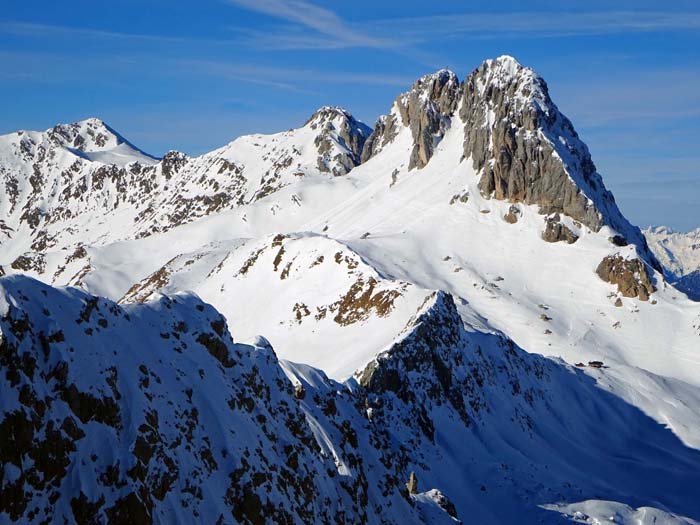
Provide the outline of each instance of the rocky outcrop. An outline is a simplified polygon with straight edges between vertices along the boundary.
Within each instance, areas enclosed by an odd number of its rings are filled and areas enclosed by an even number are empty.
[[[481,171],[480,187],[483,194],[498,199],[538,205],[542,214],[563,213],[597,231],[604,224],[604,217],[591,199],[594,194],[606,203],[606,207],[614,205],[612,195],[605,189],[585,146],[578,137],[570,121],[560,113],[550,98],[545,81],[531,70],[522,66],[510,57],[501,57],[495,60],[487,60],[466,79],[463,87],[460,114],[465,130],[464,156],[470,158],[476,170]]]
[[[189,160],[186,154],[177,151],[171,150],[161,159],[160,167],[162,173],[166,180],[169,180],[180,172]]]
[[[317,166],[320,172],[329,172],[336,176],[346,175],[351,169],[360,164],[364,145],[371,132],[370,128],[357,120],[348,112],[344,109],[339,107],[323,106],[316,111],[304,125],[319,132],[314,141],[319,154]]]
[[[394,103],[402,125],[410,128],[413,139],[413,145],[409,161],[408,169],[424,167],[432,156],[434,148],[443,136],[450,123],[450,117],[456,109],[459,98],[460,86],[457,76],[451,71],[444,69],[432,74],[423,76],[414,83],[410,91],[399,95]],[[368,159],[379,151],[383,145],[392,140],[396,133],[396,116],[393,112],[388,116],[384,117],[378,121],[363,154],[363,161]]]
[[[413,139],[413,148],[410,155],[408,169],[421,168],[425,166],[432,156],[435,146],[443,136],[450,123],[449,116],[453,114],[457,105],[460,86],[457,77],[453,72],[443,69],[433,74],[422,77],[415,83],[409,92],[398,97],[396,101],[403,125],[410,128]]]
[[[517,223],[521,215],[521,211],[517,205],[511,205],[509,208],[508,213],[505,214],[503,218],[507,223],[512,224]]]
[[[542,235],[543,240],[551,243],[563,241],[569,244],[572,244],[577,241],[579,237],[569,227],[562,223],[558,214],[556,214],[552,217],[548,217],[545,221],[545,229]]]
[[[418,448],[422,439],[433,443],[437,430],[436,423],[430,415],[430,406],[449,406],[465,426],[470,426],[483,410],[488,410],[488,403],[484,395],[484,381],[495,385],[497,372],[483,361],[484,357],[480,352],[454,352],[455,348],[474,348],[465,332],[452,296],[443,292],[437,292],[428,297],[406,328],[406,336],[369,364],[357,377],[367,394],[369,406],[373,407],[374,417],[379,418],[380,414],[390,418],[385,422],[389,427],[399,423],[390,419],[398,416],[402,424],[415,428],[414,445]],[[391,393],[403,403],[412,408],[400,416],[395,413],[390,416],[378,403],[377,398]],[[502,338],[495,343],[505,352],[514,347],[512,341]]]
[[[619,293],[626,297],[639,297],[640,300],[647,301],[652,293],[656,291],[647,267],[644,262],[639,259],[627,259],[619,255],[612,255],[603,259],[595,271],[601,279],[612,284],[617,285]]]
[[[381,151],[384,147],[395,139],[399,131],[397,118],[395,114],[381,115],[377,121],[373,130],[364,145],[361,157],[361,162],[365,162]]]

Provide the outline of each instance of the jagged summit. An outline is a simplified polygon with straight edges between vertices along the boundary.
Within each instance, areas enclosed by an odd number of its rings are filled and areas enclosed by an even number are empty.
[[[495,59],[487,59],[470,75],[476,78],[480,95],[484,96],[486,91],[501,90],[509,90],[509,101],[519,107],[527,105],[534,105],[546,115],[558,110],[549,97],[548,88],[544,79],[531,68],[523,65],[510,55],[503,55]]]
[[[379,118],[372,133],[368,139],[362,154],[363,162],[376,155],[398,135],[399,125],[410,128],[414,144],[410,155],[409,169],[424,167],[432,155],[435,146],[441,139],[449,125],[448,118],[455,110],[460,90],[460,85],[457,75],[448,69],[441,69],[434,73],[422,76],[413,84],[410,90],[398,96],[395,100],[390,113]]]
[[[336,106],[322,106],[308,119],[304,126],[310,128],[318,133],[313,140],[318,152],[317,169],[323,173],[330,173],[336,176],[345,175],[361,162],[361,155],[366,140],[371,132],[371,128],[354,118],[346,109]]]
[[[402,129],[409,128],[413,142],[408,161],[408,170],[425,168],[449,128],[460,125],[464,133],[463,149],[452,153],[470,162],[480,178],[479,190],[485,197],[537,206],[542,214],[550,217],[550,233],[545,238],[549,240],[575,242],[577,235],[561,223],[558,217],[563,215],[595,232],[607,225],[628,244],[636,245],[644,258],[657,269],[659,265],[647,248],[643,235],[624,218],[597,171],[587,147],[579,137],[569,119],[561,113],[551,98],[546,81],[532,69],[524,66],[511,56],[505,55],[486,60],[461,82],[452,71],[445,69],[420,77],[410,90],[398,96],[388,114],[379,118],[362,154],[363,162],[377,155],[398,137]]]
[[[636,245],[644,258],[658,269],[658,264],[647,248],[644,238],[638,228],[632,226],[620,212],[611,193],[607,190],[591,158],[588,148],[579,137],[569,119],[561,113],[550,97],[547,83],[531,69],[523,66],[511,57],[506,56],[486,61],[469,75],[463,84],[459,115],[463,123],[465,135],[463,157],[471,160],[474,167],[481,175],[479,186],[483,195],[498,199],[538,206],[542,214],[554,216],[565,215],[596,232],[607,225],[624,238],[624,242]]]
[[[53,127],[42,132],[32,131],[21,131],[0,137],[0,142],[15,143],[23,154],[44,156],[39,151],[46,152],[57,149],[63,149],[71,154],[87,160],[108,164],[123,166],[133,162],[138,162],[143,165],[151,165],[156,163],[158,159],[135,146],[114,129],[98,118],[93,117],[72,123],[58,124]]]
[[[100,119],[93,117],[78,122],[66,124],[58,124],[47,131],[51,138],[66,146],[72,147],[83,152],[99,151],[112,148],[120,144],[129,143],[126,139]]]
[[[310,126],[314,128],[327,122],[332,121],[347,122],[352,126],[360,130],[362,134],[367,135],[371,132],[371,128],[355,118],[347,109],[337,106],[324,105],[318,108],[307,120],[304,124],[304,126]]]

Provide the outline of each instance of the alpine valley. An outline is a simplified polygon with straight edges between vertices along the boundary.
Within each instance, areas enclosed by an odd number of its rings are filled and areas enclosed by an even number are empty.
[[[160,159],[148,155],[98,119],[0,137],[0,522],[31,524],[490,524],[539,523],[697,524],[700,517],[700,302],[700,237],[657,228],[643,232],[623,217],[571,122],[557,109],[542,78],[509,56],[486,61],[462,80],[446,69],[419,78],[370,129],[341,107],[321,107],[301,127],[275,134],[245,136],[197,158],[173,150]]]

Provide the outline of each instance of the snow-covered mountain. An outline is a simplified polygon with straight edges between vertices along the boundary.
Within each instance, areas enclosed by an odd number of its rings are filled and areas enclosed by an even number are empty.
[[[700,227],[686,233],[677,232],[667,227],[658,227],[645,229],[644,233],[651,249],[664,267],[666,278],[679,290],[683,292],[696,301],[700,301]]]
[[[700,512],[697,496],[699,451],[688,446],[634,406],[596,386],[595,377],[562,362],[527,353],[502,336],[466,331],[451,297],[441,292],[430,295],[395,342],[351,380],[341,384],[308,366],[279,361],[264,337],[251,344],[233,344],[223,317],[193,295],[180,294],[126,307],[73,289],[57,290],[22,276],[0,278],[3,385],[1,432],[4,492],[0,512],[14,522],[205,523],[466,523],[559,522],[558,515],[537,505],[564,501],[586,507],[599,496],[637,506],[655,503],[689,516]],[[664,508],[653,515],[668,516]]]
[[[0,137],[0,188],[5,196],[0,206],[0,224],[5,248],[0,263],[18,266],[40,273],[47,272],[47,265],[57,272],[75,258],[62,255],[54,265],[44,255],[52,249],[79,251],[83,245],[102,245],[119,240],[143,237],[155,232],[165,231],[203,216],[258,200],[305,177],[316,179],[344,175],[358,163],[368,129],[340,108],[322,107],[301,128],[269,136],[255,135],[242,137],[219,149],[194,159],[173,150],[158,161],[142,153],[97,119],[59,126],[45,132],[20,132]]]
[[[70,443],[60,457],[41,458],[27,448],[8,453],[3,481],[26,504],[0,509],[10,517],[38,523],[47,512],[77,520],[76,508],[105,522],[139,518],[142,522],[299,523],[467,523],[560,522],[560,514],[589,523],[614,511],[622,524],[700,516],[696,487],[700,425],[700,306],[669,284],[668,260],[619,211],[573,125],[552,102],[544,79],[506,55],[483,63],[463,80],[445,69],[418,79],[370,129],[339,107],[321,107],[302,127],[278,134],[245,136],[197,158],[172,151],[159,160],[146,156],[98,120],[54,128],[73,131],[23,132],[0,137],[0,269],[2,289],[3,412],[10,436],[30,436],[40,449],[50,433]],[[119,165],[95,153],[120,147],[131,152]],[[103,410],[119,413],[119,426],[99,421]],[[109,467],[118,481],[103,483],[102,472]],[[155,394],[139,386],[145,374]],[[80,412],[83,399],[94,412]]]

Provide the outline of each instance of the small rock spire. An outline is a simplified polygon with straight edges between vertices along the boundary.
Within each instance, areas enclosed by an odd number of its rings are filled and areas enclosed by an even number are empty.
[[[409,494],[414,495],[418,493],[418,482],[417,477],[414,471],[413,470],[410,474],[408,482],[406,483],[406,487],[409,493]]]

